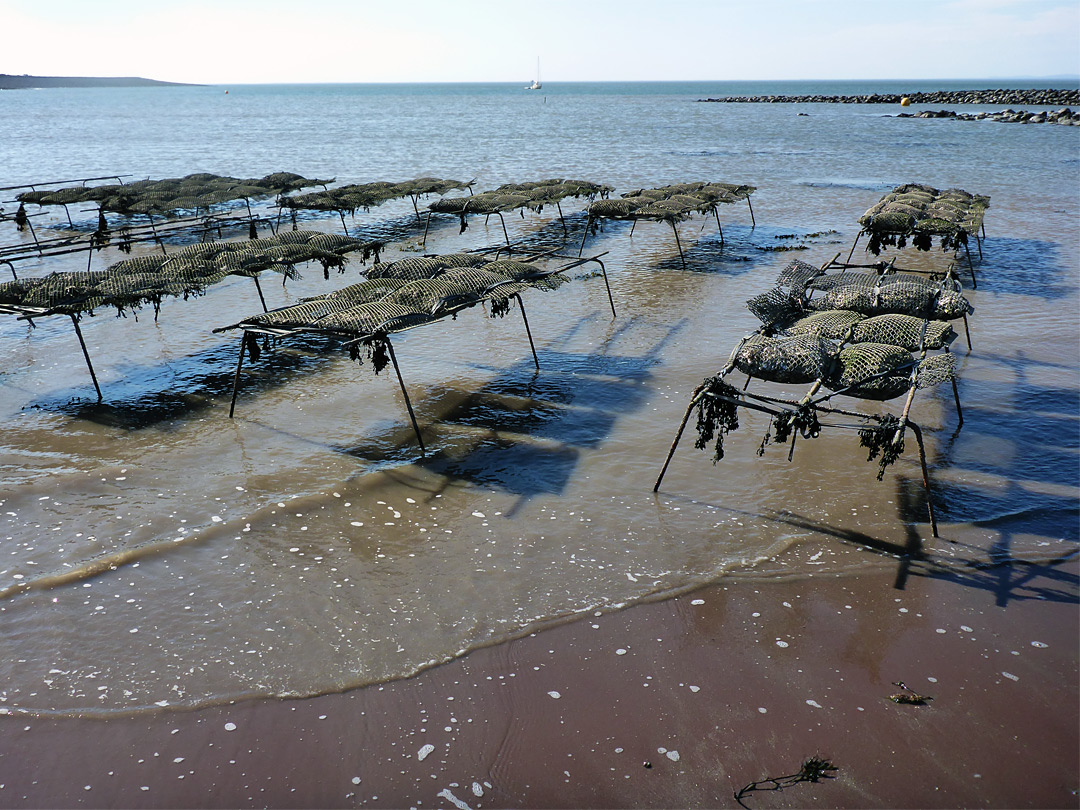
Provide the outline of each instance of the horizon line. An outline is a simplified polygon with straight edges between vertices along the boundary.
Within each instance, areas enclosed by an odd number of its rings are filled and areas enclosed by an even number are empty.
[[[987,76],[974,77],[894,78],[801,78],[779,79],[557,79],[545,79],[543,84],[645,84],[706,83],[726,84],[731,83],[780,82],[791,83],[822,82],[868,83],[875,82],[950,82],[973,81],[1070,81],[1080,83],[1080,74],[1072,75],[1059,75]],[[308,85],[457,85],[468,84],[485,85],[504,84],[515,85],[526,80],[432,80],[361,81],[337,80],[288,81],[178,82],[173,83],[200,86],[220,86],[229,85],[242,86],[287,85],[299,86]]]
[[[730,83],[782,82],[791,83],[824,82],[866,83],[883,82],[931,82],[992,81],[1070,81],[1080,83],[1080,73],[1073,74],[951,77],[940,76],[929,78],[895,77],[885,78],[825,78],[717,79],[686,78],[672,79],[567,79],[545,80],[544,84],[622,84]],[[377,81],[345,80],[280,81],[220,81],[202,82],[161,79],[132,75],[57,75],[4,73],[0,71],[0,76],[39,79],[91,79],[120,80],[124,79],[159,82],[173,85],[218,87],[227,85],[242,86],[285,85],[410,85],[425,84],[448,85],[473,84],[516,84],[523,80],[512,79],[494,80],[399,80]]]

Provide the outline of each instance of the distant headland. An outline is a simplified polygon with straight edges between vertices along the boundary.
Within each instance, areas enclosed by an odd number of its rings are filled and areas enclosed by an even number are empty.
[[[182,83],[161,81],[137,77],[69,77],[18,75],[0,74],[0,90],[11,89],[64,88],[119,87],[168,86],[199,86]]]

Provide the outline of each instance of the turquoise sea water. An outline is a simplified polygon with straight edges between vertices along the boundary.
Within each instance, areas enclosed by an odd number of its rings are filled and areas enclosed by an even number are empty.
[[[920,396],[915,415],[926,427],[943,540],[928,547],[945,565],[1039,559],[1074,553],[1078,539],[1080,368],[1080,127],[898,119],[899,109],[874,105],[700,104],[699,99],[731,94],[849,94],[1068,85],[1060,82],[981,82],[548,84],[538,93],[513,85],[231,86],[0,92],[0,186],[105,175],[159,178],[206,172],[251,178],[281,170],[346,183],[434,176],[476,181],[477,188],[555,177],[582,178],[627,190],[698,179],[752,184],[755,225],[742,205],[723,210],[724,244],[710,222],[681,224],[684,270],[667,226],[609,227],[588,239],[588,250],[604,251],[620,316],[612,322],[601,280],[580,277],[558,292],[525,297],[542,364],[538,375],[514,319],[492,320],[477,312],[406,335],[396,349],[432,453],[419,460],[395,382],[317,345],[285,347],[248,372],[236,419],[227,419],[236,338],[211,331],[258,310],[249,281],[235,278],[195,301],[166,301],[159,319],[98,316],[82,323],[106,396],[99,407],[68,322],[0,320],[0,588],[79,569],[113,553],[141,552],[119,568],[0,601],[0,705],[11,711],[103,712],[202,704],[250,695],[307,695],[392,678],[546,624],[690,588],[740,570],[771,577],[857,570],[882,559],[858,550],[857,537],[903,546],[913,532],[929,538],[912,454],[879,484],[851,437],[824,436],[795,453],[755,453],[765,426],[753,422],[731,440],[729,457],[715,467],[685,439],[659,498],[650,489],[690,392],[755,324],[742,302],[766,290],[792,255],[818,264],[851,247],[861,213],[897,184],[919,182],[991,195],[970,352],[959,359],[965,424],[959,432],[950,392]],[[388,238],[387,259],[418,254],[421,230],[405,200],[347,218],[350,231]],[[442,253],[500,244],[500,223],[476,220],[461,234],[456,220],[435,223],[426,250]],[[265,285],[272,307],[357,280],[356,263],[345,276]],[[556,212],[506,218],[511,239],[561,239]],[[20,262],[21,276],[87,266],[80,256]],[[581,202],[563,205],[574,252],[585,224]],[[66,230],[62,212],[35,219],[41,234]],[[898,259],[929,269],[948,261],[937,253]],[[96,269],[125,257],[111,247],[90,259]],[[333,216],[306,219],[305,227],[341,231]],[[4,222],[3,244],[30,238]],[[93,228],[93,211],[72,211],[77,226]]]

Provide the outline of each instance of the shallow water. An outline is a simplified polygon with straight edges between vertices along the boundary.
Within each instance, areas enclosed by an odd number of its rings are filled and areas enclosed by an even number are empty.
[[[99,405],[68,320],[1,321],[0,568],[1,706],[12,712],[110,712],[201,705],[255,695],[310,695],[396,677],[554,621],[691,588],[735,571],[764,576],[863,569],[921,535],[935,564],[953,566],[1061,557],[1076,551],[1080,395],[1077,285],[1080,131],[1070,127],[898,119],[867,105],[698,105],[694,100],[720,94],[716,86],[594,85],[528,94],[497,87],[392,88],[197,88],[0,93],[2,185],[118,172],[158,178],[205,171],[248,177],[283,170],[352,183],[427,175],[471,179],[481,188],[548,177],[580,177],[626,189],[699,179],[752,183],[756,229],[743,205],[723,210],[724,246],[712,221],[681,224],[684,270],[668,226],[607,224],[585,251],[604,252],[619,317],[612,319],[602,278],[583,266],[561,290],[524,296],[541,368],[536,372],[518,312],[493,320],[478,309],[400,337],[394,345],[430,453],[421,459],[395,378],[313,342],[282,343],[244,371],[235,420],[228,418],[237,337],[210,331],[258,310],[258,297],[247,279],[228,280],[200,298],[120,320],[103,311],[82,325],[105,396]],[[723,365],[734,342],[757,325],[742,302],[767,288],[793,255],[818,264],[851,247],[860,214],[895,184],[914,181],[991,195],[969,351],[958,340],[963,429],[947,388],[920,395],[913,415],[925,428],[942,540],[931,541],[914,447],[879,484],[853,434],[827,431],[817,440],[756,455],[766,423],[748,415],[717,466],[685,436],[659,495],[650,491],[692,388]],[[392,239],[384,259],[417,254],[420,232],[407,201],[356,214],[349,229]],[[462,235],[450,219],[436,223],[425,249],[444,253],[501,243],[501,224],[476,219]],[[351,283],[362,267],[326,281],[317,267],[286,287],[263,281],[270,307]],[[551,210],[506,220],[511,237],[556,244],[564,231]],[[86,256],[19,263],[23,277],[85,266]],[[573,254],[585,225],[580,202],[564,204]],[[944,267],[946,257],[903,252],[901,266]],[[123,257],[111,247],[92,259],[101,268]],[[34,220],[40,233],[60,225],[53,214]],[[339,232],[336,217],[304,223]]]

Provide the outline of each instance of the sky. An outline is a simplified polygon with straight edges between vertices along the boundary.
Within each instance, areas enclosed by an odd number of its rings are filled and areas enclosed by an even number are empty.
[[[1080,75],[1080,0],[530,0],[56,0],[0,0],[0,73],[57,76],[130,76],[205,84],[352,82],[528,82],[540,66],[543,82],[590,81],[1042,78]]]

